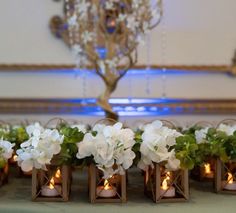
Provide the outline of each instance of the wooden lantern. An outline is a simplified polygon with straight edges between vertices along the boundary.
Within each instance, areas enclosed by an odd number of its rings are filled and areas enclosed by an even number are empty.
[[[48,165],[47,167],[47,171],[45,171],[41,169],[37,169],[33,168],[32,173],[32,200],[35,201],[68,201],[71,187],[71,179],[72,179],[70,166],[64,165],[60,166]]]
[[[191,176],[194,180],[208,182],[214,182],[215,170],[215,159],[213,158],[209,158],[200,166],[196,166],[191,172]]]
[[[157,203],[170,202],[178,202],[185,201],[189,200],[189,185],[188,170],[182,170],[172,171],[170,172],[166,171],[164,167],[156,163],[154,163],[154,168],[149,167],[149,168],[145,173],[144,186],[145,194],[153,199],[153,201]]]
[[[90,202],[93,203],[123,203],[127,201],[126,190],[126,174],[124,175],[119,175],[117,174],[106,180],[103,179],[103,175],[102,171],[97,168],[93,163],[89,167],[89,194]]]
[[[8,182],[9,168],[8,162],[4,167],[0,169],[0,186],[1,186],[7,183]]]
[[[236,160],[225,163],[224,163],[219,159],[217,159],[216,162],[216,166],[215,185],[215,190],[217,193],[221,193],[236,194]]]

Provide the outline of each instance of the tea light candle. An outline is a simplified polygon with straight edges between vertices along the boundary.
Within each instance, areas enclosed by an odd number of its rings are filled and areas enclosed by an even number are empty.
[[[163,180],[162,185],[160,191],[160,195],[163,197],[175,197],[175,188],[172,186],[168,187],[168,185],[167,181],[170,180],[170,172],[167,172],[166,175],[165,179]]]
[[[163,197],[175,197],[175,188],[171,186],[171,187],[168,188],[167,186],[167,189],[165,189],[161,188],[161,193],[159,194]]]
[[[116,195],[116,188],[111,186],[110,185],[108,181],[106,180],[105,179],[104,184],[103,186],[98,186],[96,190],[96,192],[97,196],[107,198],[111,197],[115,197]]]
[[[204,164],[205,174],[204,176],[208,178],[213,178],[214,176],[214,174],[211,169],[211,165],[209,163],[205,163],[207,164]]]
[[[61,186],[57,185],[54,186],[54,181],[53,176],[50,181],[50,184],[47,186],[42,186],[41,191],[41,195],[43,196],[50,197],[54,197],[60,195],[61,191]]]
[[[228,180],[226,181],[224,181],[224,189],[234,191],[232,190],[236,190],[236,183],[233,179],[233,175],[229,172],[228,173]]]

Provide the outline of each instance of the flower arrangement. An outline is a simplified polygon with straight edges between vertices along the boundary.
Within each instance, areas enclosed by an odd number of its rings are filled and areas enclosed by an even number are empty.
[[[194,159],[196,150],[198,149],[196,142],[191,136],[183,135],[179,132],[174,129],[169,128],[163,125],[161,121],[158,120],[144,126],[144,130],[139,132],[136,136],[136,140],[140,147],[139,150],[140,154],[137,153],[141,158],[138,163],[138,167],[144,170],[146,170],[149,166],[153,166],[153,162],[158,163],[164,165],[167,170],[174,171],[183,168],[192,169],[195,163]],[[138,145],[136,145],[136,153],[137,149]]]
[[[0,169],[4,167],[7,163],[7,160],[11,158],[12,156],[14,144],[13,144],[8,141],[1,139],[0,140]]]
[[[135,143],[134,137],[134,133],[131,129],[123,128],[122,123],[117,123],[112,126],[110,125],[107,126],[103,124],[97,124],[93,127],[92,132],[86,133],[84,136],[83,141],[77,144],[78,148],[77,159],[83,159],[87,157],[91,157],[99,170],[103,171],[104,176],[105,180],[115,174],[120,174],[120,175],[124,174],[124,171],[130,167],[133,163],[133,159],[135,158],[135,154],[132,150],[132,148]]]
[[[205,162],[209,157],[217,158],[218,157],[224,162],[226,162],[232,159],[236,159],[236,125],[229,125],[221,123],[217,128],[211,127],[206,127],[194,126],[185,131],[185,134],[191,137],[194,137],[198,146],[198,148],[197,153],[195,158],[196,164],[200,165],[201,164]]]
[[[31,171],[33,167],[37,168],[38,169],[46,169],[46,164],[50,164],[50,162],[52,159],[54,155],[58,154],[61,150],[61,145],[63,142],[64,136],[59,134],[58,130],[54,129],[52,130],[48,129],[44,129],[39,123],[35,123],[35,124],[27,126],[26,130],[29,136],[29,139],[20,145],[21,148],[16,151],[17,155],[18,155],[17,160],[19,165],[22,169],[23,171],[27,172]]]

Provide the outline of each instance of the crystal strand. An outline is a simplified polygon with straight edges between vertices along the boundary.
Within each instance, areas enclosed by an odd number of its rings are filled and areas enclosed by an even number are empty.
[[[150,86],[150,65],[151,67],[150,62],[151,64],[150,59],[151,55],[150,54],[150,47],[151,39],[150,34],[147,34],[146,37],[146,71],[145,73],[146,77],[145,75],[146,79],[146,84],[145,89],[146,95],[150,95],[151,91]]]
[[[69,20],[72,15],[73,15],[70,10],[71,10],[70,0],[69,2],[69,0],[65,0],[66,16],[67,25],[68,29],[69,41],[69,45],[72,50],[73,46],[75,43],[74,33],[75,29],[70,25],[68,20]],[[76,65],[74,69],[74,76],[76,79],[78,74],[77,72],[78,68],[77,57],[76,53],[73,50],[72,52],[73,56],[76,63]]]
[[[162,98],[166,98],[167,94],[166,93],[166,85],[167,79],[166,72],[167,70],[165,66],[166,62],[166,56],[167,40],[166,36],[167,38],[166,26],[164,14],[166,15],[164,11],[164,1],[163,4],[163,14],[162,19],[161,36],[161,63],[163,67],[162,68]]]
[[[127,78],[128,76],[128,83],[129,97],[128,97],[130,104],[132,102],[133,90],[133,85],[132,72],[131,74],[132,70],[129,74],[128,72]]]

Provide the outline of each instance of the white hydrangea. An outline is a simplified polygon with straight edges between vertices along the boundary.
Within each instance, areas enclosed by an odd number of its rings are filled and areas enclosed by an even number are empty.
[[[46,164],[50,164],[50,162],[54,155],[58,154],[61,150],[61,145],[63,142],[64,136],[60,135],[58,131],[59,130],[53,129],[54,130],[49,129],[45,129],[38,123],[34,123],[36,124],[31,125],[26,128],[27,134],[28,132],[30,139],[25,142],[21,144],[21,148],[17,150],[16,154],[17,152],[18,158],[17,156],[18,165],[21,166],[22,170],[26,172],[31,171],[33,167],[34,167],[38,169],[46,169]]]
[[[171,170],[175,170],[179,169],[180,165],[180,161],[175,157],[175,151],[174,149],[170,150],[169,148],[174,145],[176,144],[176,138],[180,136],[181,136],[181,134],[175,130],[169,128],[163,125],[161,121],[158,120],[151,123],[152,124],[148,124],[144,127],[144,131],[142,135],[142,141],[143,141],[140,147],[141,157],[141,159],[138,165],[139,168],[145,170],[149,167],[147,166],[153,166],[153,162],[158,163],[165,163],[165,165],[166,169]]]
[[[1,139],[0,140],[0,158],[4,158],[2,159],[7,160],[12,157],[13,151],[13,146],[14,148],[15,144],[13,144],[8,141]]]
[[[207,128],[203,128],[199,130],[196,130],[195,132],[195,136],[197,144],[205,143],[207,142],[206,140],[206,136],[208,132],[209,128],[210,127],[205,127]]]
[[[90,133],[85,134],[83,141],[77,144],[78,148],[77,158],[81,159],[86,157],[93,156],[95,162],[98,168],[104,172],[104,178],[108,178],[115,174],[124,174],[124,171],[129,168],[132,164],[135,157],[135,153],[132,150],[133,145],[135,144],[134,137],[134,132],[130,129],[126,128],[122,128],[122,123],[117,123],[112,126],[106,126],[103,124],[98,124],[94,126],[93,131],[97,132],[96,136],[94,136]],[[116,168],[112,167],[116,164]]]
[[[225,132],[228,136],[233,135],[233,134],[236,130],[236,125],[232,125],[220,124],[218,128],[216,129],[219,131]]]

